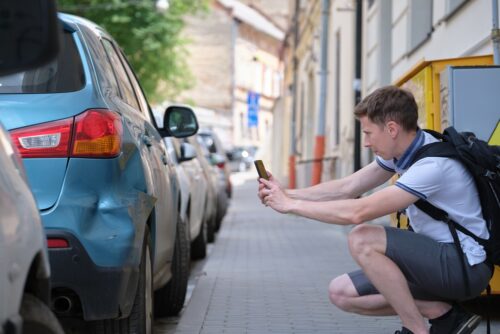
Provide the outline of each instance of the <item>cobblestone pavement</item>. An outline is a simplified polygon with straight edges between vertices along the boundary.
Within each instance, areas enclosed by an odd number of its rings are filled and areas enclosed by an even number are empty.
[[[234,197],[217,239],[206,260],[195,264],[190,285],[194,290],[190,290],[186,306],[179,317],[160,319],[156,322],[156,333],[167,334],[256,334],[279,333],[287,334],[340,333],[392,333],[401,327],[398,317],[367,317],[345,313],[329,303],[327,290],[330,279],[342,273],[355,269],[356,265],[348,253],[346,236],[350,228],[324,224],[290,215],[280,215],[261,205],[257,197],[255,176],[251,172],[234,177]],[[494,323],[492,333],[500,333],[499,323]],[[475,333],[485,333],[483,324]]]

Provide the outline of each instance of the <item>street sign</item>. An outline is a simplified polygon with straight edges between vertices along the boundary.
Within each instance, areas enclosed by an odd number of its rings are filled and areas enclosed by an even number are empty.
[[[249,91],[248,90],[247,101],[248,113],[247,111],[248,119],[248,126],[249,128],[254,127],[258,127],[258,122],[259,102],[260,94],[255,92]]]

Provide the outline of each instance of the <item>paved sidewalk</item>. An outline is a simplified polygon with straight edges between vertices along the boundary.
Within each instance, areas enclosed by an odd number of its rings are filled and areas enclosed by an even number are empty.
[[[351,228],[324,224],[293,216],[280,215],[261,205],[256,195],[256,183],[253,174],[245,179],[243,173],[235,179],[235,192],[230,209],[192,295],[177,324],[172,324],[172,320],[162,319],[156,325],[157,332],[173,334],[219,334],[223,333],[246,334],[281,333],[285,334],[342,333],[392,333],[401,327],[398,317],[366,317],[345,313],[329,303],[327,290],[330,279],[342,273],[355,269],[356,265],[348,253],[345,236]]]

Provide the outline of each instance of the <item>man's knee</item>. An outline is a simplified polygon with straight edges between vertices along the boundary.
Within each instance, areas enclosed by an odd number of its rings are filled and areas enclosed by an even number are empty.
[[[329,289],[329,296],[331,303],[335,305],[339,308],[348,312],[352,310],[351,299],[357,296],[357,294],[349,277],[346,273],[342,275],[337,277],[330,282]]]
[[[354,227],[351,231],[348,236],[348,241],[349,249],[353,257],[357,258],[364,255],[367,256],[373,251],[380,252],[385,252],[386,241],[385,232],[384,228],[380,226],[364,224],[362,224]]]

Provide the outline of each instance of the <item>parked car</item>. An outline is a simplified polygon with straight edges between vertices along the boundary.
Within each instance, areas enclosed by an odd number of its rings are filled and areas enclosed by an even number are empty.
[[[194,260],[206,258],[207,240],[214,241],[215,225],[215,216],[216,198],[215,191],[209,181],[203,168],[203,163],[196,147],[189,143],[190,138],[179,139],[172,137],[164,138],[169,154],[177,168],[181,189],[181,214],[188,223],[191,243],[191,258]],[[154,113],[156,122],[162,127],[165,110],[155,108]]]
[[[252,166],[255,159],[255,153],[257,149],[255,146],[248,146],[250,147],[242,146],[236,146],[227,153],[231,173],[232,172],[242,172],[248,170]]]
[[[208,158],[211,164],[216,167],[218,177],[217,188],[217,197],[216,230],[218,232],[229,205],[229,200],[232,195],[232,188],[229,165],[226,153],[219,138],[216,133],[208,129],[203,129],[198,132],[197,137],[201,145],[202,145],[208,150],[209,154]]]
[[[0,221],[0,333],[15,333],[36,334],[40,333],[55,334],[64,333],[57,319],[50,309],[50,269],[45,235],[36,203],[26,181],[24,171],[20,157],[15,153],[15,149],[11,144],[9,134],[0,123],[0,210],[2,214]]]
[[[218,182],[218,173],[209,160],[210,158],[210,154],[206,148],[199,143],[198,135],[185,138],[180,141],[181,143],[187,143],[196,149],[196,158],[188,165],[192,173],[201,173],[207,182],[207,198],[204,215],[207,232],[207,242],[211,243],[215,241],[216,231],[216,226],[217,204],[218,198],[217,194]]]
[[[208,182],[204,176],[201,164],[197,158],[196,149],[190,144],[186,142],[181,143],[177,138],[167,137],[165,140],[167,147],[175,161],[174,163],[178,166],[178,172],[181,188],[181,214],[186,217],[184,221],[188,222],[191,245],[191,259],[202,259],[206,257],[207,239],[207,225],[205,212],[210,193],[208,191]]]
[[[88,20],[69,15],[60,14],[59,18],[64,29],[60,53],[56,60],[40,68],[0,78],[0,116],[22,156],[48,239],[55,311],[61,316],[76,316],[88,321],[93,330],[102,333],[151,333],[153,314],[175,314],[181,309],[184,301],[189,269],[189,240],[186,226],[178,213],[180,191],[175,171],[168,163],[167,151],[162,137],[172,134],[180,136],[193,135],[198,127],[193,111],[186,108],[170,107],[165,116],[165,129],[157,129],[147,101],[133,72],[118,45],[104,30]]]

